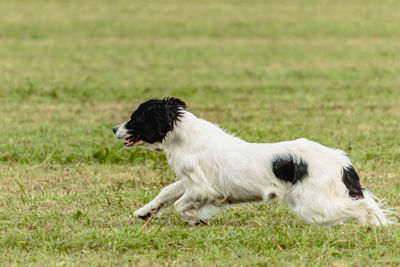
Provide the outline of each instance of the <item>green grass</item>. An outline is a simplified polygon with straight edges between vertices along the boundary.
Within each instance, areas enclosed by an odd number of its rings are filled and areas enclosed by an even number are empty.
[[[362,184],[387,201],[389,207],[400,207],[400,166],[399,125],[400,103],[400,44],[398,37],[400,6],[399,1],[294,1],[185,1],[173,0],[153,2],[133,1],[94,1],[19,0],[0,2],[0,260],[3,265],[166,265],[179,266],[207,265],[230,266],[240,265],[343,266],[400,265],[400,227],[361,227],[354,220],[332,228],[309,225],[293,215],[283,203],[230,209],[213,217],[208,227],[193,227],[184,223],[171,207],[160,217],[145,224],[132,218],[133,212],[154,197],[162,187],[176,180],[163,155],[140,149],[123,149],[120,141],[113,138],[111,128],[128,118],[135,105],[152,97],[176,96],[186,101],[190,111],[225,128],[249,141],[270,142],[306,137],[326,145],[343,149],[348,153],[361,176]]]

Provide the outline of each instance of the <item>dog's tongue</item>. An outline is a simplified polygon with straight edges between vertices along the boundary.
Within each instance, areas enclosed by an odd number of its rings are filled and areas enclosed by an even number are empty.
[[[134,141],[131,137],[128,138],[124,140],[124,145],[127,146],[132,146],[138,142],[139,140]]]

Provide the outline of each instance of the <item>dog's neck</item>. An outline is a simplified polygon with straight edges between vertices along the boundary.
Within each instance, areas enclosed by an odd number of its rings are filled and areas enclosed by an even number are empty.
[[[175,124],[173,129],[169,132],[167,134],[161,144],[162,148],[165,153],[170,153],[177,149],[181,148],[179,147],[190,145],[195,135],[199,135],[198,123],[200,119],[193,114],[185,110],[184,110],[178,120]]]
[[[212,123],[197,117],[193,114],[185,110],[184,110],[176,123],[174,128],[165,137],[160,145],[161,149],[166,155],[168,159],[173,153],[177,153],[182,150],[186,153],[195,152],[205,146],[215,146],[223,139],[234,139],[238,141],[243,142],[242,140],[227,133],[216,125]]]

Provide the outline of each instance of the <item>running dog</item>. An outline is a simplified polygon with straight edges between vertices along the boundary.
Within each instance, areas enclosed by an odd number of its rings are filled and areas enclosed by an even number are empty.
[[[129,147],[142,146],[151,150],[164,152],[170,166],[174,169],[179,180],[161,190],[157,197],[149,203],[135,212],[134,216],[145,220],[158,213],[161,209],[173,204],[177,212],[190,224],[207,223],[207,218],[219,211],[232,205],[250,203],[266,203],[278,199],[286,203],[292,211],[309,223],[315,223],[323,225],[335,225],[351,218],[356,218],[361,224],[384,225],[393,223],[389,217],[390,211],[381,208],[371,193],[360,185],[359,177],[346,154],[341,150],[329,148],[304,138],[276,143],[250,143],[228,133],[214,124],[200,118],[186,110],[186,105],[182,100],[170,97],[162,99],[151,99],[139,105],[131,116],[130,120],[113,128],[114,136],[124,140],[124,146]]]

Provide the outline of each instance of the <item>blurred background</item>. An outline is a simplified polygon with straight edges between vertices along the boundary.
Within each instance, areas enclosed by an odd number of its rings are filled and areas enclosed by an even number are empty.
[[[183,1],[175,0],[146,3],[139,1],[87,1],[22,0],[0,2],[0,79],[1,123],[3,127],[0,160],[10,162],[51,160],[61,162],[96,158],[93,153],[106,153],[103,147],[114,149],[110,127],[127,119],[136,104],[153,97],[176,96],[186,101],[191,111],[249,137],[253,141],[273,141],[304,136],[323,141],[332,146],[345,146],[356,138],[369,138],[372,130],[384,129],[372,143],[379,142],[397,123],[399,95],[399,29],[400,5],[395,1],[264,1]],[[393,138],[379,143],[393,149]],[[353,137],[341,140],[347,130]],[[65,144],[71,152],[65,151]]]

